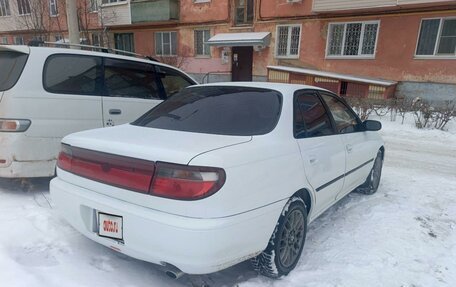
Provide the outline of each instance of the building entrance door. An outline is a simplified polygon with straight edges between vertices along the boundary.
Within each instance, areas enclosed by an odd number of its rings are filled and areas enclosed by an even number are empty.
[[[253,55],[253,47],[232,47],[232,81],[252,81],[252,77]]]

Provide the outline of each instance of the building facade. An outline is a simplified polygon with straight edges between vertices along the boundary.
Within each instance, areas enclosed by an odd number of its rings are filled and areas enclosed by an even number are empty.
[[[330,89],[341,95],[362,97],[383,98],[393,96],[418,96],[438,100],[456,98],[456,1],[448,0],[255,0],[78,0],[97,8],[85,14],[95,19],[88,30],[90,38],[102,31],[108,35],[102,42],[120,49],[151,56],[163,62],[178,66],[202,82],[227,80],[254,80],[312,84]],[[22,2],[27,0],[0,0],[0,26],[3,30],[2,3],[11,2]]]

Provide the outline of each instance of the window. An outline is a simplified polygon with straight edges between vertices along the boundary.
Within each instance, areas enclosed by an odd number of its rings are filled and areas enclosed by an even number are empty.
[[[24,40],[22,36],[15,36],[14,39],[14,44],[17,45],[24,45]]]
[[[58,15],[58,11],[57,0],[50,0],[50,16],[56,16]]]
[[[334,134],[334,132],[332,128],[330,119],[321,101],[316,93],[308,92],[298,92],[295,93],[294,114],[294,130],[295,138],[312,137],[324,136]]]
[[[422,20],[416,54],[418,56],[456,56],[456,18],[443,19],[428,19]]]
[[[93,46],[102,46],[102,38],[100,33],[92,33],[91,38],[92,38],[92,42],[91,42]]]
[[[0,0],[0,16],[10,16],[11,14],[9,3],[9,0]]]
[[[278,25],[276,33],[276,57],[281,58],[279,57],[288,58],[299,58],[300,37],[301,25]]]
[[[155,35],[155,49],[156,55],[163,56],[172,56],[177,55],[177,32],[156,32]]]
[[[89,7],[89,12],[97,12],[98,10],[98,0],[90,0]]]
[[[185,89],[157,106],[133,123],[135,125],[153,128],[211,134],[249,136],[266,134],[274,129],[279,119],[282,101],[282,95],[275,91],[264,89],[241,87],[196,87]]]
[[[104,75],[105,81],[105,88],[108,96],[148,99],[160,99],[157,84],[157,78],[152,65],[144,63],[138,63],[130,61],[112,59],[106,58],[105,61]]]
[[[195,50],[195,54],[198,56],[210,56],[210,48],[208,44],[206,44],[210,37],[210,30],[195,30],[194,33]]]
[[[133,33],[115,33],[114,35],[115,45],[115,49],[130,52],[134,52],[134,42]]]
[[[238,25],[252,24],[253,20],[253,0],[235,0],[235,24]]]
[[[334,96],[331,96],[324,93],[320,93],[323,99],[326,103],[333,117],[336,126],[336,130],[340,133],[348,133],[357,131],[357,129],[359,122],[357,118],[353,112],[344,104],[338,99]]]
[[[106,4],[117,3],[125,2],[127,0],[102,0],[102,4]]]
[[[8,44],[8,37],[4,36],[2,38],[2,44]]]
[[[18,9],[19,15],[26,15],[31,13],[30,3],[29,0],[17,0]]]
[[[0,51],[0,92],[11,89],[15,85],[19,78],[26,63],[28,56],[27,54],[20,53],[8,51]]]
[[[343,57],[373,57],[375,54],[379,23],[380,22],[377,21],[373,22],[364,22],[342,23],[333,23],[329,24],[327,48],[326,51],[328,57],[340,56]]]
[[[193,85],[195,84],[184,75],[172,69],[164,67],[156,66],[161,79],[164,88],[166,93],[166,97],[169,97],[174,94],[180,91],[187,86]]]
[[[46,90],[53,93],[55,93],[89,95],[100,95],[101,78],[101,58],[97,57],[74,55],[55,55],[49,57],[46,61],[44,69],[43,83]]]

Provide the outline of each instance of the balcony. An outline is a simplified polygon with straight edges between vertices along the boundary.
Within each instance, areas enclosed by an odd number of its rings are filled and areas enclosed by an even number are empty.
[[[132,23],[149,22],[154,22],[174,20],[179,20],[179,0],[132,0],[130,6],[131,4],[131,15]]]
[[[454,1],[448,0],[360,0],[356,1],[350,0],[314,0],[313,5],[313,12],[330,12],[352,10],[362,9],[385,8],[396,8],[402,7],[405,5],[416,7],[415,6],[442,5],[454,3]]]

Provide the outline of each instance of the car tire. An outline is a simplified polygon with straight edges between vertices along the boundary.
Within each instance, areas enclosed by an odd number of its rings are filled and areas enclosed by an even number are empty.
[[[302,252],[305,240],[307,229],[307,212],[304,201],[299,197],[292,197],[285,206],[272,234],[267,247],[261,254],[251,259],[253,267],[256,271],[265,276],[272,278],[278,278],[287,274],[294,269],[298,262]]]
[[[366,180],[362,185],[355,189],[356,192],[361,193],[367,195],[371,195],[377,192],[381,177],[382,168],[383,164],[383,151],[379,150],[375,159],[374,164]]]

